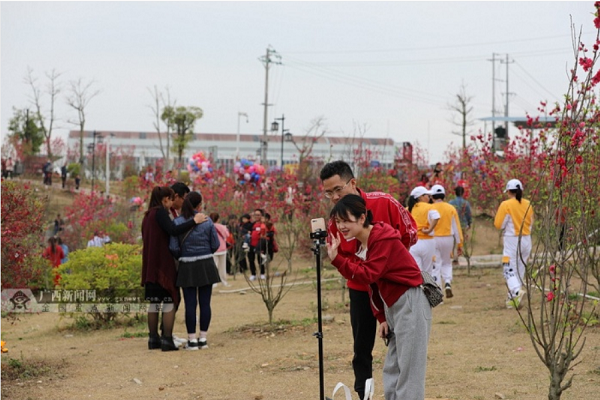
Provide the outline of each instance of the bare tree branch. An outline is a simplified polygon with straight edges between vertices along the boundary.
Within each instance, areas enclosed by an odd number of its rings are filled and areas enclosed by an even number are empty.
[[[80,131],[80,164],[83,164],[83,136],[86,119],[86,107],[92,99],[100,93],[100,90],[92,88],[96,81],[92,80],[86,83],[80,78],[76,81],[70,81],[70,86],[69,90],[70,94],[66,99],[66,103],[77,112],[77,120],[70,120],[67,122],[78,126]]]

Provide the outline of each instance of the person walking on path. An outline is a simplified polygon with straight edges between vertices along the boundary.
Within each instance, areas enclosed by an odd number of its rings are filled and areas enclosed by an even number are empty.
[[[352,169],[346,162],[339,160],[327,164],[320,170],[320,178],[323,184],[324,196],[335,205],[345,196],[351,194],[359,195],[365,200],[367,209],[371,212],[375,221],[381,221],[388,224],[400,234],[402,244],[408,249],[417,243],[417,226],[413,218],[399,202],[390,195],[382,192],[365,192],[358,188]],[[364,398],[365,382],[372,377],[372,366],[373,358],[372,354],[376,336],[377,322],[372,312],[368,285],[349,278],[347,282],[350,301],[350,314],[353,338],[353,347],[354,353],[352,364],[355,378],[354,387],[360,398]],[[359,247],[359,243],[351,237],[341,237],[341,242],[337,249],[338,253],[345,258],[353,259]],[[329,234],[334,238],[339,232],[334,220],[330,219],[327,228]]]
[[[508,296],[506,302],[507,308],[520,308],[522,299],[526,292],[523,288],[525,266],[532,249],[531,234],[534,212],[529,200],[523,199],[523,185],[519,179],[512,179],[507,182],[505,192],[509,198],[500,204],[494,219],[494,224],[496,228],[503,231],[503,240],[504,244],[502,261],[504,277],[508,288]]]
[[[141,284],[145,289],[145,299],[151,303],[148,311],[149,349],[156,349],[160,348],[164,351],[178,350],[172,335],[176,311],[176,307],[180,301],[179,291],[176,287],[177,272],[174,259],[169,250],[170,235],[176,236],[186,232],[198,224],[206,222],[207,217],[203,214],[199,213],[187,222],[175,225],[169,217],[169,210],[172,205],[174,194],[171,188],[155,186],[152,191],[148,207],[142,222],[142,269]],[[158,335],[159,317],[162,310],[162,337]]]
[[[440,218],[439,212],[431,207],[430,200],[431,192],[423,186],[417,186],[412,190],[408,200],[408,209],[416,222],[418,233],[418,242],[409,250],[422,271],[428,272],[433,277],[433,258],[435,254],[434,230]]]
[[[472,214],[471,207],[469,201],[464,198],[465,189],[461,186],[457,186],[454,190],[456,197],[448,202],[450,204],[454,206],[458,214],[459,219],[461,227],[463,234],[463,243],[466,243],[468,239],[468,231],[472,224]],[[454,265],[458,265],[458,248],[453,252],[454,256],[453,263]]]
[[[435,228],[435,234],[434,239],[436,248],[435,259],[433,269],[434,273],[433,277],[437,284],[441,287],[443,278],[446,298],[453,298],[452,285],[453,272],[452,267],[452,251],[456,242],[459,252],[462,252],[463,237],[458,214],[455,208],[448,203],[444,202],[445,194],[445,190],[443,186],[438,184],[433,186],[431,190],[433,199],[433,209],[438,211],[440,218]]]
[[[187,350],[195,350],[208,348],[207,335],[212,316],[211,303],[213,284],[220,282],[219,273],[212,254],[217,251],[220,245],[217,231],[212,221],[208,219],[205,223],[196,226],[183,233],[171,236],[169,247],[172,254],[178,258],[179,264],[176,283],[177,287],[182,288],[185,306],[185,320],[188,337]],[[174,223],[179,226],[187,223],[200,213],[202,206],[202,196],[197,192],[190,192],[186,197],[183,203],[180,216],[175,219]],[[200,309],[199,324],[200,332],[199,340],[196,336],[196,325],[197,319],[196,312],[198,304]]]
[[[67,176],[67,164],[65,163],[61,168],[61,175],[62,189],[65,189],[66,182]]]
[[[227,287],[231,286],[227,281],[227,240],[229,236],[229,231],[226,226],[218,222],[220,217],[218,213],[214,212],[209,216],[213,223],[215,227],[217,234],[219,242],[218,249],[214,252],[213,257],[219,273],[220,280],[223,286]]]
[[[403,245],[400,233],[389,225],[382,222],[372,222],[371,214],[367,209],[365,200],[361,196],[349,194],[338,201],[331,211],[330,216],[335,222],[338,230],[335,236],[331,235],[327,248],[328,255],[333,264],[343,276],[371,287],[371,298],[373,312],[380,323],[380,337],[389,339],[388,348],[383,368],[383,381],[385,400],[423,400],[425,396],[425,385],[428,342],[431,329],[432,317],[431,307],[421,287],[423,280],[419,267]],[[342,235],[346,239],[354,238],[359,245],[356,257],[346,258],[338,253]]]

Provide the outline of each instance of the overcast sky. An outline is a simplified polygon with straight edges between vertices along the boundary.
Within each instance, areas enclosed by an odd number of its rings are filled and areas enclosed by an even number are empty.
[[[281,57],[281,65],[271,64],[269,84],[269,123],[285,114],[285,128],[297,135],[304,134],[316,117],[324,116],[330,135],[362,135],[418,143],[429,152],[430,162],[441,161],[448,146],[461,143],[448,108],[463,82],[472,100],[474,120],[492,115],[492,53],[503,59],[509,54],[509,116],[524,116],[527,111],[535,115],[540,100],[560,101],[567,88],[566,70],[574,63],[571,39],[571,16],[578,30],[583,27],[584,43],[593,44],[593,2],[146,2],[1,2],[1,131],[4,138],[13,107],[28,108],[31,90],[22,80],[30,66],[42,87],[48,82],[45,73],[54,69],[62,74],[63,90],[55,111],[60,121],[56,134],[63,135],[75,127],[66,121],[77,117],[64,101],[69,82],[81,78],[101,91],[87,107],[87,130],[153,131],[150,88],[156,85],[162,90],[167,86],[178,105],[202,107],[205,116],[196,123],[196,133],[236,133],[239,119],[242,133],[262,134],[265,68],[259,59],[270,45]],[[496,109],[503,115],[506,89],[506,63],[496,62]],[[238,118],[239,111],[249,114],[249,122]],[[470,130],[485,129],[479,121]]]

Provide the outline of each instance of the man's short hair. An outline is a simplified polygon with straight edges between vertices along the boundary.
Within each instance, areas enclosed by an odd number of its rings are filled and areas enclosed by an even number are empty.
[[[320,177],[321,181],[328,179],[338,174],[343,180],[349,180],[354,178],[354,176],[351,167],[345,161],[341,160],[337,160],[326,164],[320,171]]]
[[[171,187],[175,194],[177,194],[179,197],[184,198],[186,194],[190,193],[190,189],[185,183],[181,182],[175,182]]]

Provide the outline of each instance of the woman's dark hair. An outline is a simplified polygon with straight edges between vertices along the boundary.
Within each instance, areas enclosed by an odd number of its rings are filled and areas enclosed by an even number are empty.
[[[516,195],[516,199],[520,204],[522,198],[523,192],[521,188],[516,188],[518,189],[512,189],[508,191]]]
[[[417,203],[418,203],[418,199],[411,195],[409,195],[407,202],[407,207],[409,212],[412,212],[412,210]]]
[[[461,197],[463,196],[465,191],[463,187],[462,186],[458,186],[454,189],[456,197]]]
[[[342,180],[347,181],[354,178],[354,176],[351,168],[346,162],[341,160],[337,160],[326,164],[320,171],[320,177],[321,181],[328,179],[338,174]]]
[[[209,218],[215,223],[219,220],[220,216],[217,212],[213,212],[209,214]]]
[[[174,192],[175,195],[176,193],[179,197],[184,198],[190,191],[190,189],[185,183],[181,182],[175,182],[171,187],[171,188]]]
[[[363,227],[368,227],[372,221],[372,215],[369,209],[367,210],[365,201],[360,195],[348,194],[340,199],[333,208],[330,213],[330,218],[334,218],[336,217],[344,221],[349,221],[348,217],[350,215],[354,216],[357,220],[364,214],[366,217]]]
[[[56,240],[58,245],[62,245],[63,243],[61,238],[60,237],[56,237]]]
[[[200,193],[192,191],[192,192],[188,193],[185,198],[182,205],[181,212],[182,216],[187,219],[192,218],[195,214],[195,210],[198,206],[198,205],[202,203],[202,196]]]
[[[148,207],[146,214],[153,208],[158,207],[162,207],[162,200],[166,197],[173,197],[174,193],[172,189],[166,186],[155,186],[152,191]]]
[[[56,238],[52,236],[52,237],[49,238],[48,241],[50,248],[52,254],[55,254],[56,250]]]

